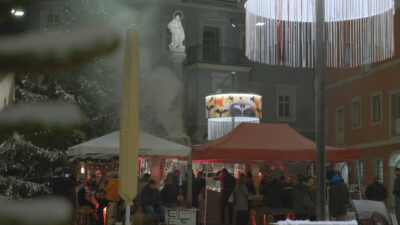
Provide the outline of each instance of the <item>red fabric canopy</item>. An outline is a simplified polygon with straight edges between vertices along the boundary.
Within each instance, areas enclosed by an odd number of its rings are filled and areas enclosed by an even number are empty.
[[[241,162],[249,161],[262,162],[287,162],[316,161],[316,143],[303,136],[286,124],[262,124],[242,123],[228,134],[218,139],[202,145],[192,147],[192,157],[193,161],[201,161],[206,160],[224,162],[230,162],[234,161]],[[326,146],[326,160],[332,162],[345,162],[358,160],[358,149],[339,148]]]

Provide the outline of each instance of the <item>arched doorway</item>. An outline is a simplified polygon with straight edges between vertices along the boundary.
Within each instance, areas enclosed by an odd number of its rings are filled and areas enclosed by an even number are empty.
[[[393,186],[395,178],[395,173],[394,171],[396,167],[399,168],[400,168],[400,151],[398,150],[396,151],[395,151],[390,155],[389,162],[389,187],[387,187],[388,191],[389,199],[389,208],[390,210],[394,209],[395,205],[394,197],[393,194],[391,194],[393,190]]]

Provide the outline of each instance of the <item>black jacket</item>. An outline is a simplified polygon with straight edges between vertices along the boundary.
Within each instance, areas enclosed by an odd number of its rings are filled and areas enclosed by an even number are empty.
[[[162,202],[168,204],[175,204],[178,202],[177,200],[179,193],[174,184],[168,184],[164,186],[163,191],[162,189],[160,193],[162,201]]]
[[[345,215],[347,214],[347,210],[346,206],[349,201],[349,196],[348,189],[342,178],[341,178],[337,175],[336,175],[331,179],[330,183],[329,196],[329,211],[331,216],[334,217]]]
[[[388,196],[387,190],[385,186],[379,182],[377,181],[375,181],[375,182],[369,185],[366,190],[366,196],[368,200],[380,201],[384,201]]]
[[[143,206],[152,206],[156,208],[157,207],[161,205],[161,199],[159,191],[156,189],[151,189],[149,185],[143,189],[143,190],[140,196],[140,200]]]
[[[233,191],[235,187],[236,183],[236,179],[230,174],[228,174],[223,178],[222,183],[222,196],[227,197],[229,197]]]
[[[310,188],[302,183],[299,183],[295,185],[294,184],[292,192],[293,204],[293,210],[295,213],[304,214],[311,213],[316,210],[315,209],[315,203],[312,202],[312,199],[310,195]],[[307,200],[313,204],[310,206],[306,205],[306,198]]]
[[[280,196],[282,189],[283,189],[281,184],[276,180],[273,180],[271,183],[270,190],[269,188],[267,199],[268,202],[267,203],[269,207],[274,208],[278,208],[282,207],[282,202]]]

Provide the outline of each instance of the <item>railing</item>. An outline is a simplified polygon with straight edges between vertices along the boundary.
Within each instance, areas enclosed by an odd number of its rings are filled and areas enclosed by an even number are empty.
[[[208,63],[228,65],[241,65],[241,66],[250,64],[250,62],[245,55],[243,49],[220,47],[198,45],[189,47],[187,49],[187,64],[201,63]]]

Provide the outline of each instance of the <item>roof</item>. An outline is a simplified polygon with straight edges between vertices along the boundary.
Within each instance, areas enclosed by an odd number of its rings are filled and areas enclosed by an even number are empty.
[[[88,157],[97,158],[103,158],[115,156],[119,156],[119,130],[105,135],[80,144],[73,146],[68,149],[68,155],[77,156],[84,158]],[[172,142],[140,131],[139,136],[139,156],[186,156],[191,152],[189,147]]]
[[[270,162],[283,161],[281,162],[306,161],[316,161],[316,143],[303,136],[286,124],[262,124],[242,123],[228,134],[218,139],[199,146],[192,147],[192,158],[196,161],[204,160],[219,161],[247,161]],[[358,149],[340,148],[326,146],[326,153],[327,161],[336,162],[342,162],[358,160]]]

